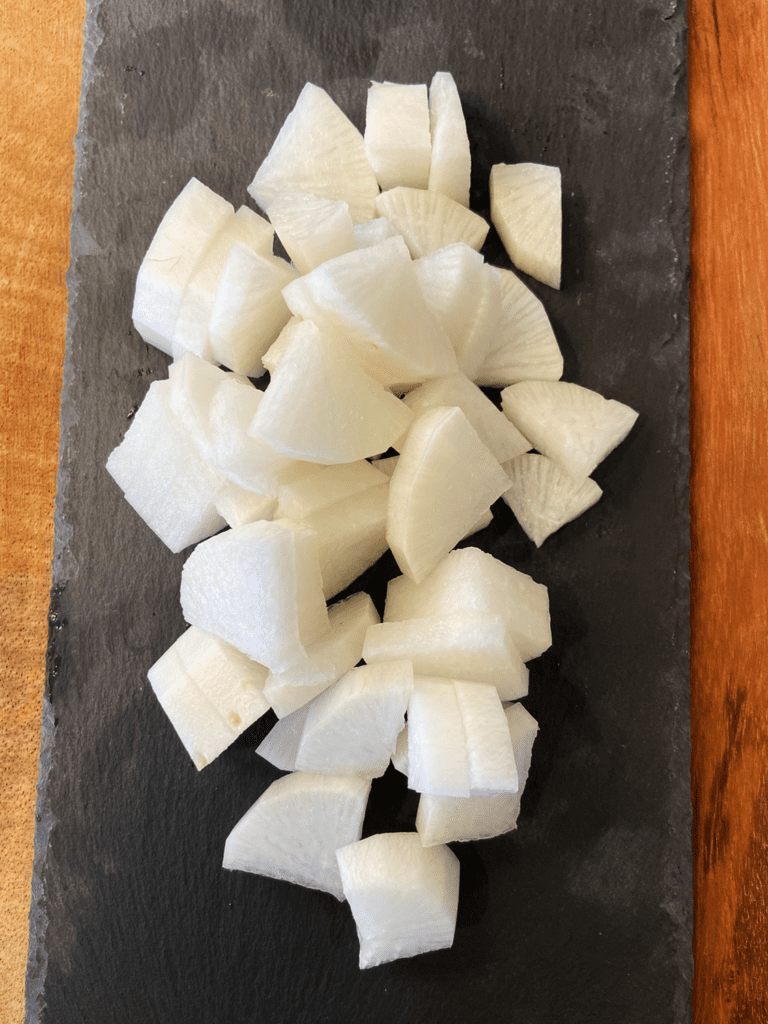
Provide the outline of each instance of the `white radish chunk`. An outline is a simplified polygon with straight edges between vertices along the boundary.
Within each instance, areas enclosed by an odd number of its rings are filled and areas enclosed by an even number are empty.
[[[445,796],[468,798],[470,794],[470,769],[466,735],[463,718],[453,682],[448,679],[436,679],[415,675],[412,699],[408,707],[408,787],[420,793],[427,792]]]
[[[432,152],[428,183],[428,190],[442,193],[463,206],[469,207],[471,161],[469,142],[461,101],[453,76],[448,72],[437,72],[433,77],[429,90],[429,103]]]
[[[490,226],[482,217],[439,192],[397,187],[381,193],[375,201],[376,215],[386,217],[402,235],[413,258],[417,259],[453,243],[462,242],[479,251],[485,241]]]
[[[283,125],[269,153],[259,168],[247,191],[266,212],[280,190],[289,190],[302,192],[333,200],[341,199],[347,202],[354,222],[361,223],[374,217],[374,202],[378,189],[375,175],[367,159],[362,135],[325,91],[307,82]]]
[[[459,861],[447,846],[438,846],[425,849],[416,833],[384,833],[367,838],[336,851],[344,892],[354,916],[360,943],[359,965],[361,969],[436,949],[448,948],[452,945],[455,931],[459,889]]]
[[[482,442],[459,407],[434,407],[417,416],[410,430],[390,482],[387,540],[401,570],[416,582],[421,581],[473,527],[478,520],[508,487],[508,478],[491,452]]]
[[[215,507],[219,513],[230,527],[237,527],[262,519],[271,520],[274,516],[277,502],[275,498],[247,490],[228,480],[223,480],[221,485],[215,496]]]
[[[466,737],[470,777],[470,796],[489,796],[518,792],[518,778],[509,731],[499,695],[494,686],[454,680],[454,686],[462,716]]]
[[[381,188],[388,189],[402,185],[425,190],[429,180],[432,145],[431,140],[429,103],[426,85],[404,85],[387,82],[381,83],[373,82],[368,90],[364,139],[366,154]]]
[[[335,850],[360,840],[370,783],[361,779],[297,772],[274,781],[233,829],[225,843],[223,867],[230,870],[243,870],[329,892],[341,901],[345,899]]]
[[[330,200],[299,192],[281,191],[269,206],[268,215],[280,240],[299,273],[306,274],[321,263],[355,249],[356,245],[352,220],[347,203],[342,200]]]
[[[512,484],[502,497],[530,539],[539,547],[544,540],[567,523],[572,521],[597,502],[602,494],[602,490],[591,478],[578,482],[561,470],[557,464],[545,456],[534,454],[523,454],[503,464]]]
[[[386,484],[390,477],[365,459],[354,462],[326,466],[316,473],[282,485],[278,493],[277,516],[300,521],[338,501],[349,498],[372,487]]]
[[[377,217],[363,224],[355,225],[353,230],[357,249],[370,247],[388,239],[400,235],[397,230],[385,217]]]
[[[551,287],[559,289],[561,276],[562,206],[561,174],[559,168],[530,163],[522,163],[511,165],[499,164],[492,167],[490,177],[491,219],[510,258],[516,267]]]

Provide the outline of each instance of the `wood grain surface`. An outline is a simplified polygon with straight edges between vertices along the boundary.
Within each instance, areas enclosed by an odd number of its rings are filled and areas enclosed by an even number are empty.
[[[768,774],[764,752],[768,727],[768,510],[768,458],[764,451],[768,415],[766,301],[768,297],[766,172],[768,129],[768,0],[689,0],[689,58],[692,165],[692,504],[692,698],[695,879],[694,1020],[697,1024],[768,1021]],[[0,742],[0,1023],[21,1024],[23,1007],[36,774],[45,658],[58,432],[58,401],[64,348],[69,231],[82,47],[84,0],[6,5],[0,15],[0,102],[2,199],[0,341],[2,349],[0,447]]]

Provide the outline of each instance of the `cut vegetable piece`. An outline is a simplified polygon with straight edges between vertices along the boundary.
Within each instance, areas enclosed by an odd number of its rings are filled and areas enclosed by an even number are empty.
[[[530,539],[539,547],[547,537],[580,515],[598,501],[602,494],[601,489],[590,477],[580,483],[560,469],[558,465],[546,456],[534,454],[523,454],[503,465],[512,483],[503,498]]]
[[[510,165],[499,164],[492,167],[490,177],[491,219],[511,260],[519,269],[551,287],[559,289],[561,276],[562,202],[561,174],[559,168],[530,163]]]
[[[401,237],[396,237],[329,261],[285,288],[284,297],[292,313],[316,322],[318,327],[346,348],[347,355],[372,377],[386,386],[414,384],[457,369],[456,359],[449,339],[424,300],[408,251]]]
[[[431,155],[430,112],[426,85],[405,85],[386,82],[382,83],[372,82],[367,95],[366,118],[364,139],[366,155],[381,188],[388,189],[402,185],[425,190],[429,179]]]
[[[437,378],[418,387],[405,396],[404,402],[417,416],[427,409],[437,406],[458,406],[464,413],[481,440],[501,464],[530,449],[530,443],[498,408],[462,372]]]
[[[172,352],[176,359],[185,351],[190,351],[203,358],[212,361],[214,356],[209,337],[209,326],[217,289],[225,263],[233,246],[237,244],[250,252],[267,257],[272,257],[274,232],[269,223],[253,211],[243,206],[227,220],[215,237],[189,281],[184,292],[173,334]]]
[[[467,744],[470,779],[470,796],[490,796],[518,792],[518,776],[507,722],[497,689],[493,686],[458,680],[454,680],[454,686],[462,716]]]
[[[319,473],[304,477],[279,487],[277,516],[300,521],[338,501],[351,497],[374,486],[379,486],[388,482],[388,475],[366,460],[323,467]]]
[[[301,460],[325,464],[351,462],[384,452],[407,431],[413,418],[409,408],[342,354],[311,321],[305,321],[295,329],[291,343],[277,366],[250,428],[250,434],[265,441],[277,451]]]
[[[459,892],[459,861],[447,846],[424,848],[416,832],[379,834],[342,848],[337,853],[344,893],[354,916],[360,943],[359,965],[361,969],[428,951],[451,947],[454,938]]]
[[[274,781],[233,829],[226,841],[223,862],[224,869],[247,871],[329,892],[343,902],[344,896],[335,850],[360,840],[370,784],[365,780],[297,772]]]
[[[564,472],[577,481],[584,481],[602,460],[627,436],[639,415],[631,408],[615,400],[607,400],[598,393],[572,383],[557,381],[523,381],[506,388],[502,393],[502,410],[539,452],[552,458]]]
[[[463,719],[455,688],[451,680],[426,678],[417,674],[414,679],[413,693],[408,708],[408,787],[420,793],[427,792],[439,795],[468,798],[470,794],[470,769],[466,735]]]
[[[183,633],[149,670],[148,677],[154,691],[198,769],[202,769],[223,751],[239,735],[270,708],[263,691],[268,670],[228,644],[193,626]]]
[[[266,257],[253,253],[236,244],[231,249],[221,274],[213,305],[209,327],[209,335],[213,359],[229,367],[236,372],[251,377],[259,376],[263,370],[261,359],[291,317],[282,295],[282,289],[299,275],[288,263],[276,257]]]
[[[342,200],[330,200],[300,192],[281,191],[269,206],[268,215],[280,240],[299,273],[304,275],[327,260],[355,249],[356,245],[352,220],[347,203]]]
[[[413,423],[390,482],[387,540],[402,571],[416,582],[421,581],[472,528],[481,516],[508,487],[508,478],[491,452],[482,442],[459,407],[435,407],[421,414]]]
[[[328,607],[329,631],[307,649],[307,660],[282,673],[269,673],[264,688],[264,693],[278,716],[282,718],[305,704],[331,685],[360,661],[367,626],[380,621],[370,596],[364,593],[359,593]]]
[[[428,183],[429,190],[442,193],[463,206],[469,207],[471,161],[469,142],[459,93],[452,75],[447,72],[437,72],[433,77],[429,90],[429,104],[432,151]]]
[[[445,615],[457,612],[476,610],[501,615],[524,662],[537,657],[552,645],[547,587],[477,548],[467,547],[453,551],[418,585],[403,575],[389,582],[384,617],[385,622]]]
[[[486,839],[511,831],[517,826],[521,798],[529,771],[533,744],[539,726],[521,704],[514,704],[504,711],[512,745],[519,782],[518,792],[488,797],[472,797],[464,799],[423,794],[420,799],[416,820],[416,826],[423,844],[429,846],[458,841]]]
[[[286,771],[294,771],[296,767],[296,761],[305,721],[310,709],[310,703],[306,703],[282,718],[269,732],[256,749],[256,753],[277,768]]]
[[[503,700],[515,700],[527,694],[529,673],[513,643],[502,616],[480,611],[463,611],[447,615],[374,624],[367,631],[362,656],[367,663],[374,663],[410,656],[417,674],[475,681],[494,685]]]
[[[215,497],[215,507],[230,527],[238,527],[261,519],[270,520],[274,517],[277,502],[275,498],[265,495],[252,492],[241,487],[229,480],[224,480]]]
[[[174,329],[186,286],[218,232],[234,212],[232,205],[193,177],[169,208],[158,227],[138,272],[132,315],[134,326],[144,340],[171,356]]]
[[[318,639],[329,627],[317,558],[317,537],[312,531],[286,520],[274,522],[261,521],[228,531],[198,546],[184,565],[181,582],[181,605],[186,621],[223,639],[273,671],[280,671],[306,656],[306,646]]]
[[[482,256],[462,241],[439,249],[415,261],[414,266],[424,297],[448,335],[456,353],[459,369],[471,379],[475,377],[487,356],[492,335],[497,328],[501,312],[501,290],[499,272],[485,263]]]
[[[384,217],[377,217],[363,224],[355,225],[353,230],[356,243],[358,249],[370,247],[389,238],[399,236],[397,229]]]
[[[341,199],[347,202],[354,222],[359,224],[374,217],[374,202],[378,189],[375,175],[367,159],[362,135],[325,91],[307,82],[283,125],[268,155],[259,168],[248,190],[262,209],[267,210],[279,191],[288,190],[302,192],[333,200]]]
[[[170,409],[171,381],[155,381],[151,385],[122,442],[109,456],[106,468],[123,492],[127,501],[153,531],[174,553],[211,536],[226,524],[216,508],[216,497],[222,479],[201,456]]]
[[[302,318],[297,316],[292,315],[277,337],[264,354],[262,358],[262,363],[264,368],[273,374],[281,356],[288,347],[293,337],[293,330],[296,325],[302,323]]]
[[[402,235],[413,258],[417,259],[453,243],[463,242],[477,251],[482,247],[490,227],[483,218],[439,192],[397,187],[379,195],[375,203],[377,215],[386,217]]]
[[[504,387],[524,379],[547,380],[559,380],[563,373],[563,358],[544,306],[512,271],[504,269],[499,271],[501,283],[501,316],[490,342],[489,351],[480,370],[474,378],[478,385],[490,387]]]
[[[386,771],[399,734],[403,727],[405,713],[413,688],[413,671],[409,659],[378,665],[365,665],[351,670],[309,704],[296,759],[296,769],[379,778]]]
[[[394,768],[403,775],[408,776],[408,755],[407,751],[408,745],[408,727],[406,722],[398,737],[395,749],[392,754],[391,761]]]

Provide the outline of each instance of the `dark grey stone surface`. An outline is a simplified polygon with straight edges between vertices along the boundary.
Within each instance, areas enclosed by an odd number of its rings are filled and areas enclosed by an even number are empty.
[[[415,0],[385,0],[377,5],[291,0],[191,0],[182,4],[104,0],[90,4],[78,159],[50,656],[32,915],[27,1020],[44,1024],[236,1024],[482,1022],[486,1024],[662,1024],[690,1020],[691,865],[689,792],[687,522],[687,148],[684,5],[671,0]],[[428,82],[435,70],[451,70],[462,94],[473,151],[473,207],[488,215],[488,173],[493,163],[531,160],[561,165],[564,185],[564,289],[558,294],[536,284],[565,353],[565,377],[639,409],[636,429],[594,474],[605,492],[602,502],[535,551],[504,506],[475,542],[550,586],[555,644],[532,668],[528,707],[542,726],[518,830],[507,837],[461,846],[462,891],[454,949],[358,972],[355,929],[347,908],[327,895],[220,869],[224,838],[276,773],[253,752],[268,723],[259,723],[200,775],[181,748],[146,682],[146,670],[183,630],[177,587],[185,555],[172,556],[128,507],[103,467],[152,380],[166,376],[168,361],[133,332],[130,316],[135,271],[165,209],[193,174],[237,204],[306,80],[323,85],[362,128],[368,79]],[[388,776],[375,786],[365,831],[412,828],[416,800]],[[377,601],[392,563],[387,560],[366,578]],[[485,250],[490,261],[509,265],[493,232]]]

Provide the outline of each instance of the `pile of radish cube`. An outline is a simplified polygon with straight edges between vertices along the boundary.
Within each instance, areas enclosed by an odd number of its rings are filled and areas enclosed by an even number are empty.
[[[490,225],[469,208],[470,151],[460,98],[451,74],[438,72],[430,85],[371,84],[363,136],[323,89],[307,83],[248,190],[267,217],[231,205],[193,177],[163,218],[138,273],[133,318],[140,336],[172,357],[168,380],[154,382],[107,467],[133,508],[174,553],[197,544],[182,569],[181,604],[189,628],[148,671],[153,690],[198,769],[204,768],[271,707],[280,719],[256,752],[286,774],[269,787],[225,840],[223,866],[288,880],[348,899],[358,929],[361,968],[453,944],[460,865],[447,843],[496,836],[515,828],[538,725],[518,701],[528,693],[528,663],[551,645],[547,588],[475,547],[456,545],[492,521],[491,505],[503,497],[535,545],[596,502],[602,493],[589,474],[632,428],[636,412],[561,378],[564,362],[542,304],[513,272],[488,266],[479,253]],[[561,189],[558,169],[524,163],[492,168],[491,218],[515,266],[552,287],[560,286]],[[372,779],[383,775],[391,762],[420,796],[415,832],[360,836]],[[390,580],[382,619],[365,592],[329,604],[389,548],[402,574]],[[500,409],[480,387],[502,388]],[[263,391],[251,382],[267,369],[271,377]],[[274,254],[275,233],[291,262]]]

